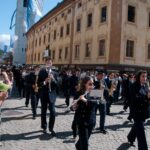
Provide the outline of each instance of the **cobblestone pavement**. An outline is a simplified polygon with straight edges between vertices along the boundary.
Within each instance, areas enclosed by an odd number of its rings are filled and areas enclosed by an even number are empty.
[[[2,117],[3,117],[1,127],[1,131],[3,147],[1,145],[0,149],[5,150],[73,150],[75,149],[74,145],[74,141],[72,137],[71,125],[73,118],[73,113],[66,114],[65,112],[66,108],[64,104],[64,99],[58,98],[56,105],[57,115],[55,127],[56,134],[58,135],[53,139],[49,133],[45,135],[42,132],[40,128],[40,108],[38,108],[38,116],[36,120],[32,120],[32,115],[30,107],[28,108],[24,107],[25,99],[17,99],[7,100],[3,106]],[[127,117],[127,113],[123,113],[121,105],[113,105],[112,110],[113,116],[108,116],[106,122],[106,127],[109,133],[110,134],[104,135],[95,130],[94,131],[90,139],[90,150],[128,150],[126,149],[133,150],[137,150],[137,144],[135,148],[130,148],[128,144],[126,143],[127,141],[126,137],[132,124],[128,123],[126,119]],[[146,134],[148,143],[150,149],[150,124],[149,120],[146,124]],[[99,114],[97,117],[97,123],[96,127],[98,127],[99,121]]]

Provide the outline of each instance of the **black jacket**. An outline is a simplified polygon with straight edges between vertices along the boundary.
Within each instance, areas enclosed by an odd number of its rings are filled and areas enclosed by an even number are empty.
[[[147,85],[146,84],[143,86],[142,86],[137,82],[133,83],[130,87],[130,96],[131,106],[130,106],[132,118],[136,120],[145,121],[145,119],[149,118],[149,108],[148,110],[149,105],[148,96],[148,92],[149,90]]]
[[[44,85],[44,82],[47,77],[48,79],[48,71],[47,73],[46,69],[41,69],[43,70],[40,70],[37,83],[38,83],[39,90],[45,93],[48,93],[50,89],[49,90],[49,85],[48,84]],[[55,80],[52,80],[51,83],[51,91],[56,91],[58,87],[57,86],[57,81],[56,83],[57,79],[55,77],[54,72],[51,73],[54,75]]]
[[[86,103],[80,100],[78,102],[78,107],[75,113],[75,120],[77,124],[77,125],[82,126],[87,126],[89,125],[94,127],[96,123],[96,110],[97,102],[91,101],[90,102],[90,97],[86,96],[85,96],[88,101]],[[82,94],[79,92],[78,92],[74,99],[78,99]]]

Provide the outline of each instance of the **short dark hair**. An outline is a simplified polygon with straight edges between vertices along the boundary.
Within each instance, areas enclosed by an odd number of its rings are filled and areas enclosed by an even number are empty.
[[[45,57],[45,61],[51,61],[52,60],[51,57]]]
[[[98,71],[97,74],[98,75],[102,75],[104,73],[102,71]]]

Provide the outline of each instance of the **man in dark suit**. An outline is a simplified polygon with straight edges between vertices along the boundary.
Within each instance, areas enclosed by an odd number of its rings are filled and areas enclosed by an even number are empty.
[[[109,92],[108,93],[107,97],[106,98],[107,104],[106,105],[106,109],[107,115],[110,115],[110,108],[114,100],[114,86],[113,88],[114,84],[115,78],[114,79],[115,75],[112,71],[111,74],[110,72],[108,78],[105,79],[105,82]]]
[[[50,113],[49,124],[49,130],[52,134],[52,136],[55,136],[55,133],[53,129],[54,128],[55,120],[55,106],[56,96],[57,86],[56,77],[54,77],[54,72],[52,70],[52,62],[51,58],[48,57],[44,59],[46,64],[45,68],[41,69],[39,73],[38,80],[38,84],[39,90],[41,101],[41,128],[42,128],[44,133],[46,133],[47,128],[47,124],[46,117],[47,108],[49,108]]]
[[[37,108],[39,99],[39,95],[37,83],[38,75],[38,66],[33,67],[35,68],[31,68],[31,71],[29,75],[30,87],[31,100],[31,104],[33,116],[33,119],[36,119],[37,112]]]

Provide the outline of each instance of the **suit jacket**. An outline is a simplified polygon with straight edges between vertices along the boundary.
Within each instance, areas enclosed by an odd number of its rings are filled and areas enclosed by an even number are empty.
[[[85,96],[88,101],[86,103],[80,100],[78,102],[78,107],[75,113],[75,120],[77,124],[77,125],[82,126],[92,126],[94,127],[96,123],[96,112],[97,102],[91,101],[90,102],[90,98],[87,94],[87,96]],[[82,94],[81,92],[77,92],[76,97],[75,95],[74,99],[78,99]]]
[[[108,78],[106,78],[105,81],[106,84],[108,89],[112,88],[111,87],[111,85],[112,81]]]
[[[130,106],[132,118],[136,120],[146,121],[144,120],[148,118],[149,118],[149,108],[148,110],[149,105],[148,96],[148,92],[149,90],[147,85],[143,86],[142,86],[137,82],[136,82],[132,84],[130,88],[130,96],[131,106]]]
[[[38,81],[37,81],[39,88],[39,90],[45,93],[48,93],[50,91],[48,82],[45,86],[44,83],[45,79],[48,78],[48,73],[46,69],[41,69],[43,70],[40,70],[38,77]],[[51,73],[54,75],[55,80],[52,80],[51,83],[51,91],[56,91],[57,89],[57,80],[54,74],[54,72]]]

